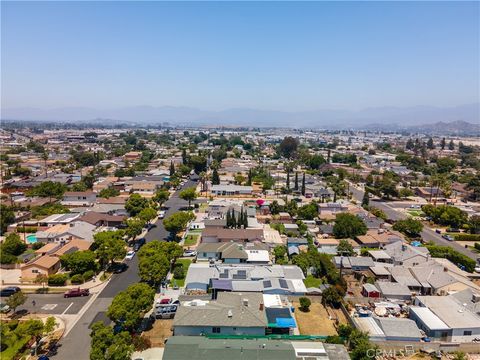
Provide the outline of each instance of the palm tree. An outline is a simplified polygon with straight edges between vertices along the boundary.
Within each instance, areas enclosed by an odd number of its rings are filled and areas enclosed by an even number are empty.
[[[43,152],[41,156],[42,160],[44,160],[45,177],[46,179],[47,177],[48,172],[47,161],[49,157],[48,153],[46,151],[44,152]]]

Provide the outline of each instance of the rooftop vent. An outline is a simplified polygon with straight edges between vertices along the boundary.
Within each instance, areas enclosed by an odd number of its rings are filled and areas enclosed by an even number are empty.
[[[228,310],[228,313],[227,314],[229,318],[232,318],[233,314],[232,310]]]

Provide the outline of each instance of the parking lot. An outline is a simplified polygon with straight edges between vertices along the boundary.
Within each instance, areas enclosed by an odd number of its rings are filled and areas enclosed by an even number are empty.
[[[20,306],[17,310],[25,309],[32,313],[53,314],[57,315],[70,314],[77,314],[86,303],[91,295],[87,297],[65,298],[64,299],[63,294],[28,294],[28,298],[24,305]],[[33,303],[34,300],[35,306]]]

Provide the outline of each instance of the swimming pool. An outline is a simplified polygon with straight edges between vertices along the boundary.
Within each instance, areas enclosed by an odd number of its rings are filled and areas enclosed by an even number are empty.
[[[26,240],[28,244],[33,244],[37,242],[37,239],[35,234],[31,234],[26,237]]]

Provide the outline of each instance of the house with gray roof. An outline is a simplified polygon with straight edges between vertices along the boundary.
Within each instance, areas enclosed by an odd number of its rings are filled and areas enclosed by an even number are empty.
[[[260,293],[246,293],[220,292],[216,300],[206,301],[199,301],[195,300],[188,302],[184,302],[177,310],[173,323],[173,332],[175,336],[179,335],[186,336],[194,336],[218,334],[225,335],[265,335],[265,330],[268,326],[267,319],[263,302],[263,295]]]

